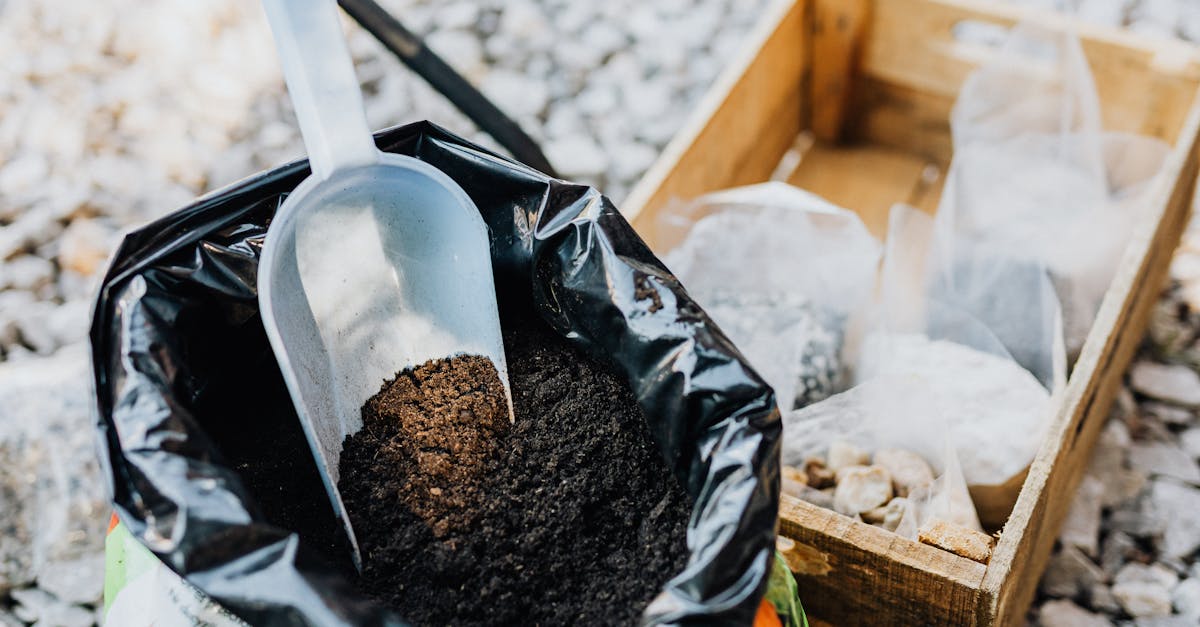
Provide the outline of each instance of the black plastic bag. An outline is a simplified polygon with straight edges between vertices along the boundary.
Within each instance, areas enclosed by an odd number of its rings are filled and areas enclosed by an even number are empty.
[[[100,289],[91,330],[101,460],[119,518],[131,533],[171,569],[234,614],[253,625],[400,625],[401,619],[355,592],[344,575],[346,564],[330,564],[287,521],[264,516],[285,501],[312,503],[304,519],[335,537],[336,523],[265,335],[258,312],[255,277],[265,231],[282,198],[309,173],[306,161],[283,166],[208,196],[124,238]],[[498,291],[531,301],[545,321],[572,342],[610,361],[626,376],[645,413],[653,439],[696,504],[688,528],[689,566],[671,580],[642,621],[651,624],[699,623],[750,624],[771,572],[778,502],[780,421],[772,392],[602,195],[592,188],[556,180],[470,144],[427,122],[382,131],[376,138],[382,150],[414,156],[446,172],[472,197],[489,226]],[[265,487],[251,469],[265,457],[287,467],[295,482]]]

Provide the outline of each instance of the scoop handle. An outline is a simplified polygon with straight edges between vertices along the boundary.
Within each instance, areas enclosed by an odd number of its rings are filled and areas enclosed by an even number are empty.
[[[262,0],[274,38],[285,78],[314,175],[323,180],[338,170],[378,162],[379,156],[366,121],[360,89],[341,28],[335,0]]]

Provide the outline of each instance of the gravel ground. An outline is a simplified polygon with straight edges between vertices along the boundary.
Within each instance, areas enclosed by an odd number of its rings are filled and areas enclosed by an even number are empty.
[[[87,626],[95,621],[103,577],[103,538],[108,508],[92,452],[85,342],[89,297],[121,232],[182,206],[197,195],[303,154],[258,3],[235,0],[137,2],[133,0],[0,0],[0,210],[0,556],[0,625]],[[619,203],[679,126],[747,32],[768,0],[620,0],[604,4],[550,0],[426,2],[391,0],[383,3],[527,128],[565,177],[596,184]],[[1145,626],[1200,623],[1200,568],[1194,556],[1200,540],[1200,425],[1194,409],[1200,404],[1200,348],[1200,234],[1192,234],[1174,269],[1175,282],[1164,298],[1150,339],[1096,454],[1030,619],[1046,625],[1089,625],[1118,620]],[[491,146],[461,115],[359,29],[347,26],[374,128],[427,118]],[[1200,3],[1183,0],[1022,0],[1021,4],[1076,8],[1086,18],[1151,34],[1200,40]]]

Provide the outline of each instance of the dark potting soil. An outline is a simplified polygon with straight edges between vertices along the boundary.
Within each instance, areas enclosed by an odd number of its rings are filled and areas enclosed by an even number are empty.
[[[194,333],[206,340],[189,347],[190,355],[214,374],[206,381],[193,407],[197,415],[205,416],[206,434],[213,439],[228,465],[236,470],[267,521],[280,528],[297,532],[313,556],[346,575],[355,573],[344,532],[332,509],[300,422],[292,410],[291,400],[265,335],[255,329],[253,320],[242,329]],[[222,320],[221,312],[206,312],[197,318],[205,322]],[[227,356],[240,350],[255,356],[250,359],[233,361]]]
[[[516,419],[510,424],[497,371],[485,357],[461,357],[435,361],[399,374],[363,407],[364,429],[346,439],[341,457],[339,486],[364,557],[360,587],[419,625],[607,625],[632,623],[665,582],[687,564],[685,537],[691,503],[649,438],[642,413],[625,382],[605,366],[577,351],[530,313],[518,320],[506,319],[504,337]]]

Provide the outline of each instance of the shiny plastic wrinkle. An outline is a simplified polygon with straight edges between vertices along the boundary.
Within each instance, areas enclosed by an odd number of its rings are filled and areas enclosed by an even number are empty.
[[[100,457],[117,513],[131,533],[174,570],[237,616],[254,625],[403,625],[401,618],[360,596],[347,581],[345,564],[331,564],[291,530],[268,521],[266,499],[287,497],[253,492],[239,468],[287,430],[299,428],[259,318],[255,279],[264,233],[281,200],[309,171],[302,160],[256,176],[210,195],[127,236],[108,270],[95,306],[91,333]],[[377,134],[380,149],[419,158],[446,173],[468,193],[488,224],[498,293],[531,299],[541,317],[566,338],[622,371],[644,410],[653,440],[696,502],[688,529],[689,562],[643,613],[643,624],[750,624],[770,573],[778,503],[780,422],[772,392],[598,190],[556,180],[461,140],[432,124],[417,123]],[[310,453],[301,441],[294,456],[298,476],[320,482]],[[315,499],[311,516],[333,518],[325,499]]]

